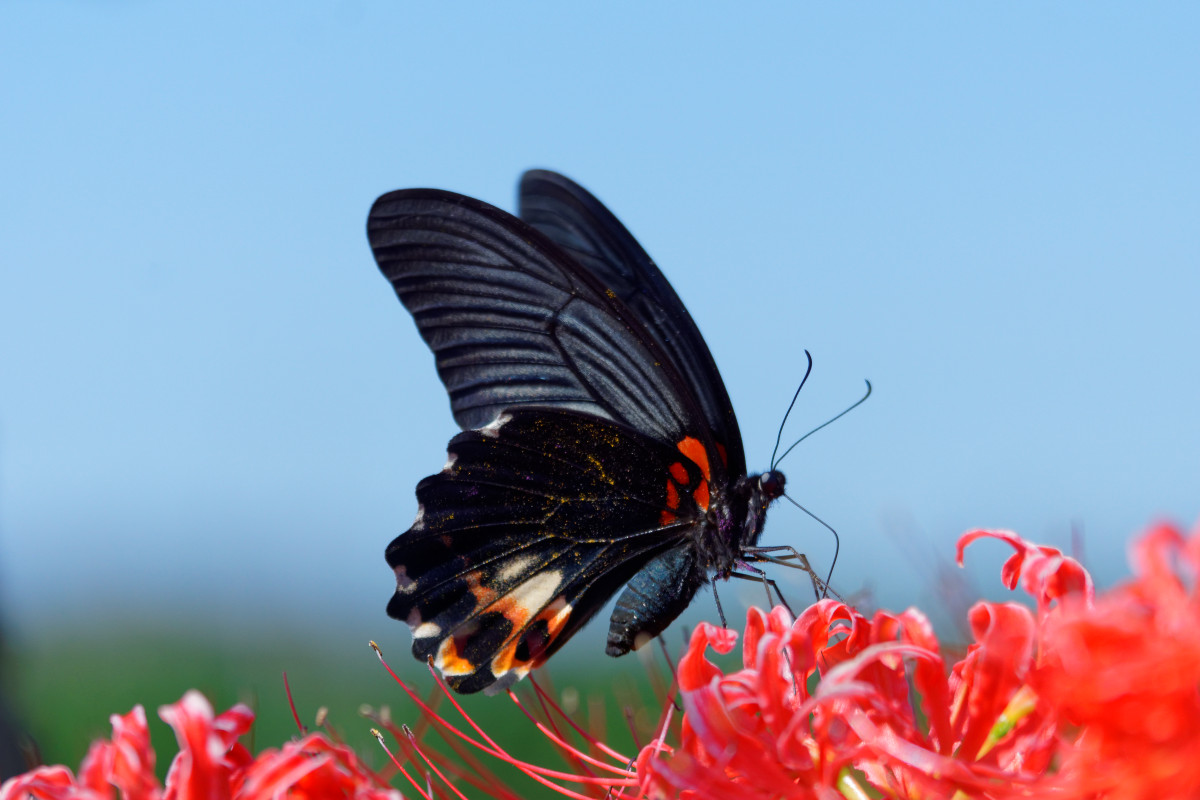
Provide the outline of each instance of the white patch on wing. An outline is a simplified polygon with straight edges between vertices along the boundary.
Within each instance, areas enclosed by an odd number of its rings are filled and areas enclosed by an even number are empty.
[[[511,686],[524,677],[529,673],[531,668],[529,664],[525,664],[510,668],[499,673],[492,672],[496,678],[495,682],[488,686],[484,687],[483,691],[485,695],[495,695],[508,690]]]
[[[419,624],[412,629],[412,634],[415,639],[437,637],[441,634],[441,630],[440,626],[432,622],[425,622]]]
[[[407,617],[406,622],[411,628],[415,629],[423,624],[423,619],[418,609],[414,608]]]
[[[447,455],[448,457],[446,462],[443,467],[442,472],[447,472],[452,469],[457,459],[457,454],[452,451],[448,451]]]
[[[501,413],[498,417],[478,430],[482,435],[497,439],[501,427],[512,419],[511,413]]]
[[[425,509],[423,504],[419,504],[417,513],[413,522],[410,527],[410,530],[417,531],[424,529],[425,525],[424,519],[425,513]]]
[[[397,591],[401,593],[409,593],[415,589],[417,582],[407,576],[405,565],[397,565],[394,569],[396,579]]]
[[[552,633],[557,631],[565,622],[572,610],[572,606],[567,603],[565,597],[559,596],[551,603],[547,607],[542,613],[551,612],[552,614],[547,621],[549,627]]]
[[[546,570],[538,573],[509,592],[507,596],[516,605],[531,615],[536,614],[555,596],[562,582],[562,572],[555,570]]]
[[[500,582],[507,582],[514,579],[522,574],[534,560],[533,556],[526,555],[512,559],[497,572],[497,580]]]

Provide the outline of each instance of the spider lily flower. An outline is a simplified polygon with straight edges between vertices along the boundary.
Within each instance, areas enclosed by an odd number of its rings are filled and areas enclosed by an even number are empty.
[[[1000,575],[1009,588],[1023,587],[1036,604],[978,602],[967,612],[971,641],[961,658],[949,657],[920,611],[862,613],[833,599],[820,601],[794,619],[785,608],[750,609],[742,634],[703,623],[695,630],[675,672],[675,686],[660,694],[663,709],[651,740],[634,758],[616,751],[559,707],[536,682],[524,702],[510,689],[508,696],[568,761],[564,770],[523,762],[463,711],[455,695],[440,682],[437,698],[426,701],[392,673],[424,715],[416,733],[381,714],[367,715],[391,734],[401,752],[393,761],[415,796],[517,800],[525,795],[488,765],[506,763],[535,782],[569,798],[727,800],[782,798],[1061,798],[1065,800],[1139,800],[1200,797],[1200,530],[1189,537],[1170,525],[1158,525],[1132,544],[1133,579],[1107,592],[1096,592],[1086,569],[1056,549],[1027,542],[1009,531],[972,531],[960,537],[958,555],[979,538],[999,540],[1014,548]],[[175,730],[181,748],[160,786],[142,708],[113,717],[113,738],[93,744],[77,775],[64,767],[41,767],[0,786],[0,800],[210,800],[277,797],[395,800],[401,795],[345,747],[318,733],[253,756],[237,742],[254,718],[243,705],[216,716],[201,695],[191,692],[159,713]],[[741,640],[741,668],[726,672],[709,656],[731,653]],[[442,735],[450,752],[426,746],[421,736],[431,729]],[[684,714],[674,716],[672,698],[677,689]],[[438,702],[448,702],[455,712],[439,714]]]
[[[1119,798],[1123,800],[1200,796],[1200,528],[1189,537],[1171,525],[1157,525],[1130,547],[1134,579],[1098,596],[1091,606],[1067,606],[1050,615],[1043,626],[1044,658],[1037,676],[1037,689],[1071,733],[1057,747],[1058,772],[1046,785],[1063,798]]]
[[[119,795],[124,800],[245,800],[284,797],[305,800],[344,798],[358,800],[400,800],[401,794],[364,766],[351,750],[318,733],[253,756],[236,740],[250,729],[254,716],[250,709],[240,704],[217,716],[208,701],[196,691],[188,691],[178,703],[161,707],[159,716],[173,728],[181,749],[169,767],[164,786],[155,776],[155,752],[151,749],[145,711],[140,705],[127,714],[112,716],[113,739],[93,743],[76,776],[64,766],[40,767],[5,782],[0,789],[0,800],[112,800]]]
[[[730,653],[738,635],[707,625],[697,628],[678,670],[685,714],[678,744],[645,747],[636,765],[642,791],[651,798],[679,797],[742,800],[783,797],[1011,798],[1038,797],[1133,799],[1200,796],[1200,532],[1189,537],[1166,525],[1154,528],[1132,546],[1135,579],[1097,597],[1086,569],[1056,549],[1032,544],[1007,531],[972,531],[959,540],[959,560],[966,546],[980,538],[995,538],[1015,548],[1001,575],[1009,589],[1020,585],[1036,600],[1036,613],[1018,604],[979,602],[968,613],[973,642],[950,670],[926,618],[916,610],[867,616],[832,600],[822,600],[793,620],[785,609],[750,610],[743,639],[742,669],[726,674],[708,659],[708,650]]]
[[[741,669],[725,675],[707,658],[707,649],[726,654],[733,649],[737,635],[704,624],[697,629],[678,671],[685,712],[679,744],[672,748],[644,748],[637,763],[643,790],[649,797],[747,798],[867,796],[866,787],[897,797],[951,796],[958,790],[969,795],[1037,776],[1023,765],[1045,760],[1043,737],[1029,734],[1043,729],[1046,716],[1025,708],[1013,719],[1004,718],[1033,666],[1035,630],[1030,613],[1017,605],[976,606],[971,619],[978,638],[965,659],[949,672],[925,616],[911,610],[898,615],[880,612],[870,619],[842,603],[824,599],[793,620],[785,609],[750,610],[744,636]],[[1011,728],[1010,735],[991,741],[989,735],[1002,723]]]

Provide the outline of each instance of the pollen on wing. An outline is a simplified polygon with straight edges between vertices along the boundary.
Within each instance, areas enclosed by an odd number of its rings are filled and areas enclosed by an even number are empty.
[[[602,459],[593,454],[587,454],[586,459],[597,478],[610,486],[615,486],[617,481],[610,475]]]

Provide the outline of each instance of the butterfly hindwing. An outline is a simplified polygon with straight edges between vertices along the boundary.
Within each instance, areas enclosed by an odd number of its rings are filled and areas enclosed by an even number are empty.
[[[549,409],[520,409],[505,413],[486,429],[465,431],[450,441],[447,467],[418,484],[419,513],[413,527],[390,544],[386,557],[396,573],[397,589],[387,611],[413,628],[415,656],[432,660],[458,691],[499,690],[541,663],[598,610],[619,587],[662,553],[686,545],[694,527],[702,522],[709,493],[699,466],[681,453],[619,423],[573,411]]]

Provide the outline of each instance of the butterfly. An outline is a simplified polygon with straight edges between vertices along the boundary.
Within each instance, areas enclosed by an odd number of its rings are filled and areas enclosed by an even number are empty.
[[[713,576],[728,577],[750,556],[761,535],[768,506],[784,493],[785,477],[776,469],[748,476],[740,431],[724,382],[694,321],[660,270],[617,218],[584,188],[558,173],[533,169],[519,181],[519,218],[477,199],[435,189],[405,189],[380,196],[369,213],[367,231],[374,257],[431,350],[461,432],[450,440],[444,469],[418,482],[416,520],[385,549],[397,583],[386,612],[411,626],[414,657],[431,661],[458,692],[500,692],[546,661],[620,590],[609,624],[606,652],[620,656],[661,633]]]

